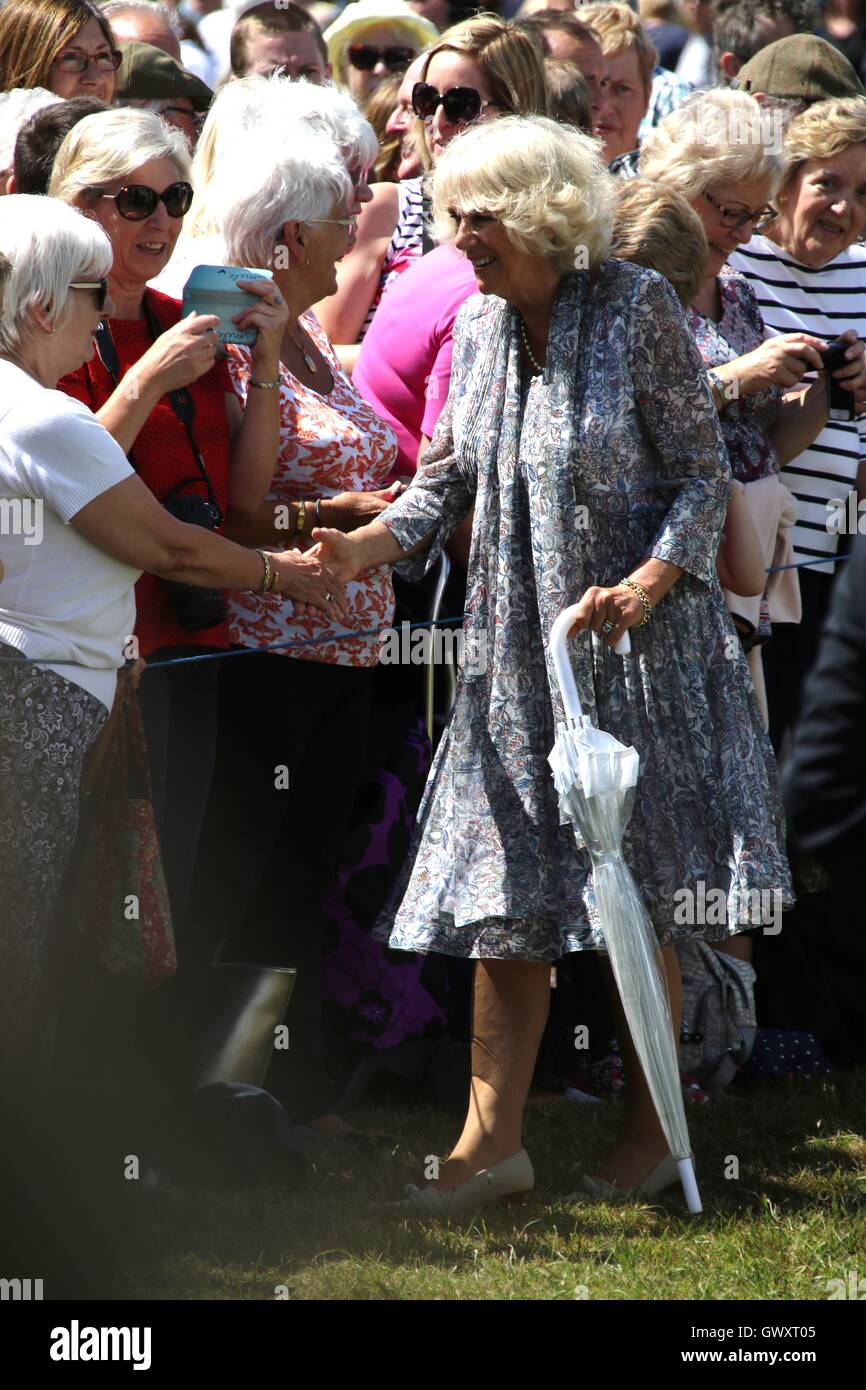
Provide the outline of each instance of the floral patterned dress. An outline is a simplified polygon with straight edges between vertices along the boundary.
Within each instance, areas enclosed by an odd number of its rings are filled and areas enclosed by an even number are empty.
[[[475,506],[467,592],[466,650],[487,660],[466,660],[450,724],[436,754],[407,863],[374,933],[397,948],[462,956],[549,960],[583,948],[603,949],[588,853],[563,824],[547,760],[563,710],[546,646],[555,617],[593,584],[614,585],[649,555],[669,561],[685,571],[646,626],[631,629],[632,653],[621,659],[595,635],[583,634],[569,649],[586,714],[640,754],[641,774],[623,847],[662,943],[690,937],[721,938],[759,920],[749,889],[792,896],[775,764],[716,575],[715,560],[730,490],[730,468],[698,352],[674,292],[661,276],[625,262],[606,261],[592,286],[587,272],[564,276],[552,314],[545,373],[532,379],[523,399],[517,313],[497,297],[472,296],[458,318],[451,390],[429,451],[411,488],[380,517],[404,550],[433,535],[431,548],[399,567],[411,578],[431,565],[460,520]],[[697,902],[713,888],[723,890],[728,919],[720,925],[682,922],[683,889]]]
[[[326,395],[301,382],[281,362],[279,449],[268,501],[285,505],[302,498],[331,497],[345,491],[379,490],[385,487],[397,453],[396,435],[352,386],[315,315],[307,311],[302,324],[328,364],[334,385]],[[291,600],[279,595],[234,591],[228,594],[229,624],[232,643],[253,648],[283,643],[282,652],[298,659],[361,667],[376,667],[381,649],[376,633],[391,622],[395,605],[389,567],[380,566],[347,585],[349,616],[344,625],[319,614],[298,618]],[[246,402],[251,374],[251,356],[248,348],[232,344],[227,358],[231,379],[242,404]]]
[[[690,309],[690,324],[704,365],[708,369],[725,364],[759,347],[766,339],[764,324],[755,294],[746,277],[725,266],[717,279],[723,313],[717,323],[694,308]],[[730,401],[719,417],[734,479],[746,483],[779,471],[779,462],[767,432],[777,420],[782,391],[781,387],[771,387],[753,395]]]

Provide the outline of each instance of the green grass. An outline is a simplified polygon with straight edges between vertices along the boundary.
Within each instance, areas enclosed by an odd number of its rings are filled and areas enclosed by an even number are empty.
[[[689,1218],[675,1189],[652,1204],[598,1205],[564,1201],[580,1172],[590,1171],[614,1133],[618,1105],[553,1104],[530,1110],[525,1141],[536,1168],[537,1191],[520,1204],[491,1209],[465,1228],[432,1227],[383,1213],[376,1205],[400,1196],[404,1182],[422,1183],[425,1156],[446,1151],[456,1135],[455,1121],[429,1111],[367,1109],[352,1118],[388,1134],[382,1148],[318,1166],[304,1192],[293,1197],[267,1190],[243,1193],[186,1192],[178,1199],[149,1195],[119,1296],[165,1299],[274,1299],[282,1285],[291,1299],[454,1300],[693,1299],[827,1299],[826,1280],[866,1271],[866,1070],[810,1082],[771,1082],[735,1088],[688,1112],[705,1212]],[[739,1178],[724,1177],[729,1155],[739,1158]]]

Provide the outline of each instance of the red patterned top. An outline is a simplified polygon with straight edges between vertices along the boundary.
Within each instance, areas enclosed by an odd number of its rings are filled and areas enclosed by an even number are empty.
[[[184,425],[176,416],[167,396],[162,397],[134,441],[132,462],[142,479],[160,502],[180,481],[190,480],[183,492],[207,496]],[[195,405],[193,430],[221,511],[225,513],[228,501],[230,444],[224,396],[233,389],[225,362],[220,362],[189,388]],[[196,632],[181,626],[176,617],[171,592],[166,582],[150,574],[143,574],[135,586],[136,614],[135,630],[143,658],[164,647],[187,646],[228,647],[228,621]],[[97,353],[90,361],[58,382],[58,388],[97,412],[115,391],[112,379]],[[111,318],[109,324],[122,375],[149,350],[153,341],[148,321]],[[153,290],[147,290],[148,301],[156,321],[164,331],[180,321],[181,303]]]
[[[280,446],[274,478],[267,500],[280,505],[303,498],[330,497],[342,492],[384,489],[398,450],[395,433],[358,393],[342,369],[326,335],[312,313],[305,314],[302,322],[330,367],[334,388],[325,396],[302,383],[281,364]],[[331,622],[322,615],[296,619],[291,601],[275,595],[232,593],[229,600],[231,641],[256,648],[273,643],[299,642],[283,650],[292,657],[366,668],[377,664],[380,648],[378,637],[357,638],[346,634],[380,629],[392,623],[394,604],[389,565],[370,571],[347,586],[350,615],[346,625]],[[240,399],[245,403],[250,373],[250,355],[246,348],[232,345],[229,350],[229,368]],[[319,643],[308,640],[323,636],[337,639]]]

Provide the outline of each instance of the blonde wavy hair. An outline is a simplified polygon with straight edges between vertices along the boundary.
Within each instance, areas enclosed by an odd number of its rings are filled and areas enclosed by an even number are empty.
[[[613,56],[632,48],[636,51],[642,79],[648,93],[652,84],[653,72],[658,63],[658,53],[638,15],[628,5],[615,3],[597,3],[585,5],[579,5],[576,12],[579,19],[594,31],[605,56]]]
[[[585,249],[587,268],[593,268],[609,254],[616,182],[604,167],[599,141],[542,116],[505,116],[495,121],[473,127],[455,137],[443,153],[433,177],[433,235],[440,243],[454,239],[457,224],[449,209],[479,212],[496,220],[506,232],[512,244],[527,255],[553,260],[562,272],[574,268],[578,251]]]
[[[770,198],[781,183],[786,167],[778,124],[772,120],[773,113],[765,111],[751,95],[730,89],[714,89],[690,97],[648,134],[642,145],[638,168],[641,177],[664,183],[674,188],[689,200],[698,197],[712,185],[724,182],[740,183],[763,179],[770,180]]]
[[[785,185],[791,181],[805,162],[814,159],[829,159],[841,153],[853,144],[866,144],[866,97],[848,97],[815,103],[790,121],[785,132],[784,153],[786,160]]]
[[[426,81],[431,61],[439,53],[450,51],[460,53],[476,62],[482,71],[491,101],[511,113],[547,115],[549,110],[543,51],[540,41],[521,26],[491,14],[479,14],[449,28],[426,53],[420,80]],[[433,168],[424,138],[424,120],[415,119],[413,133],[423,167],[427,170]]]
[[[662,274],[672,285],[684,308],[688,308],[697,296],[705,275],[709,251],[706,235],[700,219],[683,196],[668,186],[644,179],[620,180],[610,253],[612,257],[629,261]]]

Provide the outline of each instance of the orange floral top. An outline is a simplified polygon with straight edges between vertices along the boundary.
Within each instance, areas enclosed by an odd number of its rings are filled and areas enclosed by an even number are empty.
[[[396,457],[397,441],[393,431],[358,393],[342,369],[326,335],[310,311],[303,316],[303,325],[330,366],[334,388],[325,396],[302,383],[281,364],[281,400],[280,445],[273,482],[267,500],[280,505],[303,498],[330,497],[341,492],[384,489]],[[275,643],[292,643],[282,650],[291,657],[366,668],[377,665],[381,644],[376,636],[354,637],[350,634],[386,628],[393,619],[394,603],[390,566],[383,566],[368,572],[347,586],[350,613],[345,626],[323,616],[296,618],[292,601],[281,596],[233,592],[228,596],[230,636],[233,644],[257,648]],[[232,382],[243,405],[246,400],[252,363],[248,349],[234,344],[228,348],[228,364]]]

